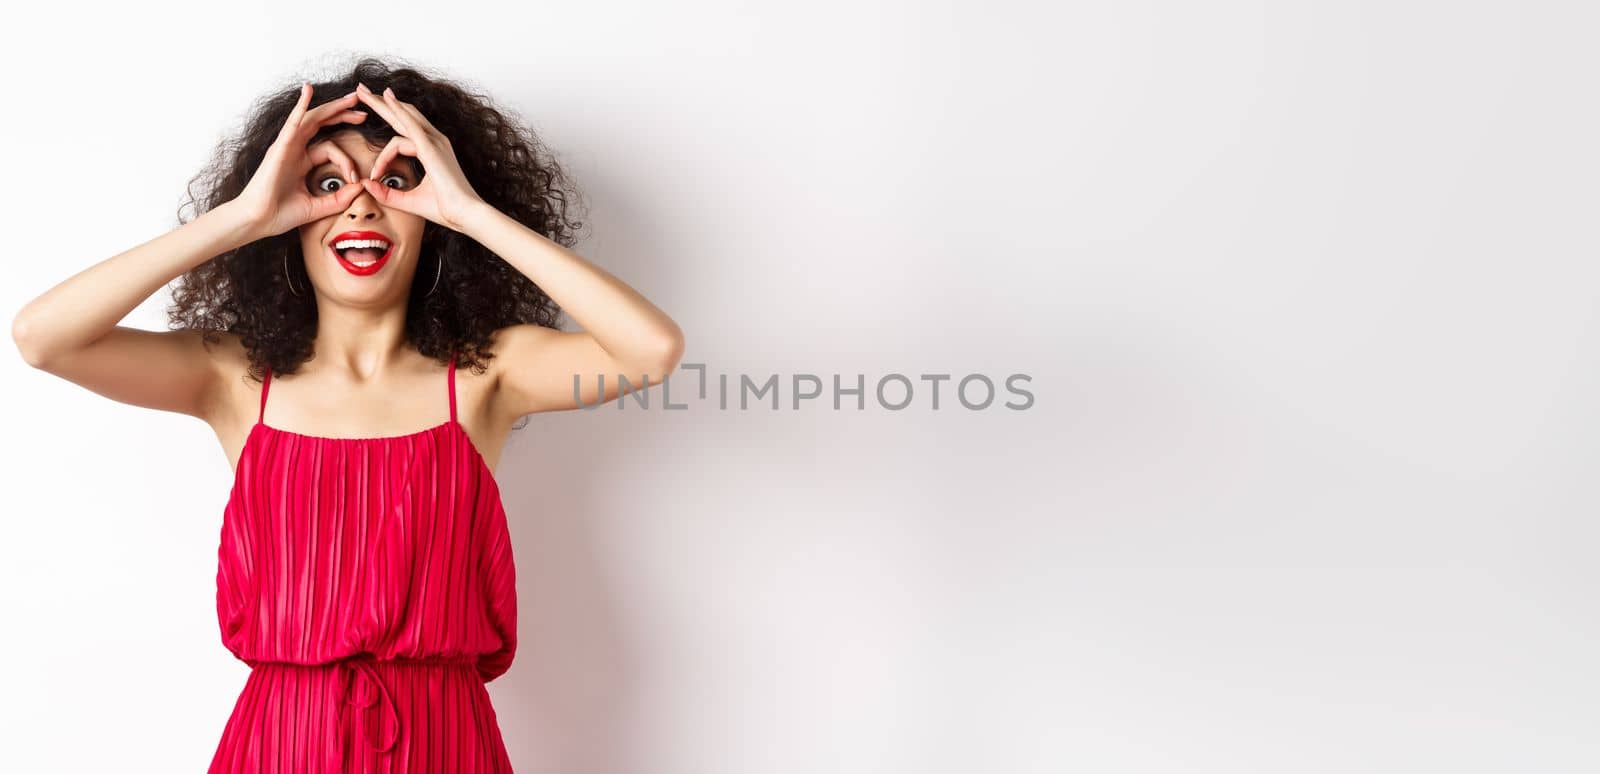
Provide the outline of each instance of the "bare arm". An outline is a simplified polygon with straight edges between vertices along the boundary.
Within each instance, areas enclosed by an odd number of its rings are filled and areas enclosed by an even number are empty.
[[[171,231],[77,273],[26,304],[13,319],[12,336],[22,356],[30,364],[120,402],[205,417],[220,379],[196,331],[148,331],[116,325],[137,305],[178,276],[202,262],[251,241],[251,223],[227,203]]]
[[[148,331],[116,325],[139,303],[189,269],[253,241],[278,234],[345,208],[362,188],[352,185],[332,196],[311,196],[302,178],[317,162],[330,161],[344,168],[347,179],[357,178],[351,160],[325,143],[309,154],[305,144],[321,125],[364,120],[365,113],[346,110],[356,102],[353,93],[308,110],[312,89],[303,83],[300,98],[262,162],[238,197],[171,231],[77,273],[26,304],[13,319],[12,338],[26,362],[119,402],[210,418],[225,385],[220,368],[204,347],[198,331]]]
[[[675,322],[642,295],[616,277],[495,209],[485,206],[468,220],[464,231],[544,288],[584,330],[570,333],[534,325],[515,325],[498,331],[496,343],[499,397],[508,414],[516,416],[544,411],[568,410],[613,400],[619,395],[619,377],[626,377],[634,392],[659,383],[676,367],[685,348],[684,336]]]

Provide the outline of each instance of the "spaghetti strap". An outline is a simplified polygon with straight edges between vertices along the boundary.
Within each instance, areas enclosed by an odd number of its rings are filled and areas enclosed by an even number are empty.
[[[452,355],[449,364],[448,377],[447,375],[449,399],[450,421],[454,424],[457,420],[455,380],[456,360],[454,355]]]
[[[258,424],[264,423],[264,411],[271,379],[271,369],[270,364],[265,366],[265,370],[260,403],[260,411],[258,414]]]

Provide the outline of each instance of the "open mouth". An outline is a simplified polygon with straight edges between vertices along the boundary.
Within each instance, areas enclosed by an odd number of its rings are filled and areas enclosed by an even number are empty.
[[[329,248],[344,269],[355,275],[371,275],[380,270],[386,263],[393,249],[393,242],[381,233],[369,231],[344,232],[329,242]]]

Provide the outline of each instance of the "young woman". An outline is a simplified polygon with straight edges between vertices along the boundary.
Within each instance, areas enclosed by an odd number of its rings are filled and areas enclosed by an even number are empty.
[[[536,137],[477,93],[417,69],[364,58],[341,78],[268,96],[197,180],[207,183],[199,215],[172,231],[71,276],[23,308],[12,331],[26,362],[118,401],[200,417],[213,428],[235,471],[221,529],[216,599],[223,644],[252,668],[212,757],[211,772],[506,772],[511,768],[484,683],[507,671],[517,647],[514,563],[494,469],[513,421],[522,415],[612,401],[621,375],[636,387],[658,383],[677,366],[685,339],[671,318],[626,285],[568,249],[582,224],[569,215],[570,183]],[[177,277],[170,331],[150,332],[116,325],[130,310]],[[554,326],[562,307],[584,330],[565,333]]]

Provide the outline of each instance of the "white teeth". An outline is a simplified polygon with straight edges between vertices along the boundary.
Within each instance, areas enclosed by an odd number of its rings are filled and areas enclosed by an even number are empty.
[[[350,248],[364,247],[366,248],[387,249],[390,243],[384,240],[366,239],[339,240],[333,244],[334,249],[339,250]]]
[[[352,248],[373,248],[386,252],[390,246],[389,242],[379,239],[349,239],[336,241],[332,246],[336,251]],[[368,267],[377,263],[377,259],[363,261],[348,261],[353,265],[359,267]]]

